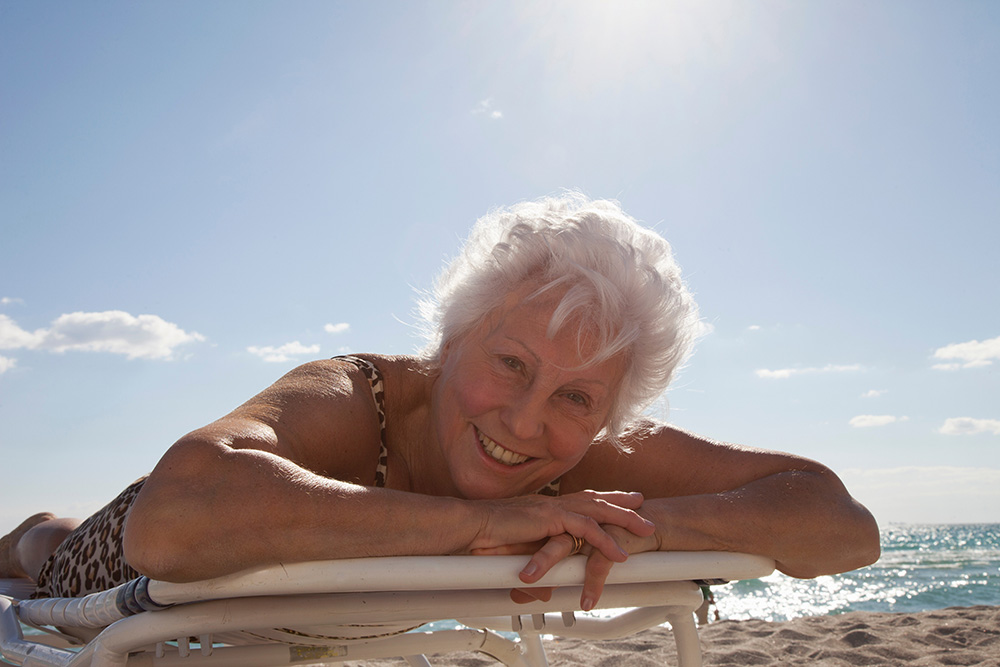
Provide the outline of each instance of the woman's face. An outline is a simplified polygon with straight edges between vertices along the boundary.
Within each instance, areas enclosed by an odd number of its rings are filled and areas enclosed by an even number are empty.
[[[436,435],[452,481],[460,494],[468,498],[508,497],[533,492],[577,465],[604,424],[625,368],[620,356],[579,370],[583,360],[577,351],[576,328],[572,322],[550,340],[545,333],[557,301],[551,298],[518,303],[473,333],[446,346],[432,401]]]

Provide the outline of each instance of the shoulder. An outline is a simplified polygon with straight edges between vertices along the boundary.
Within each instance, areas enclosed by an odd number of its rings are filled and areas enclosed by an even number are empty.
[[[349,366],[348,371],[356,380],[359,374],[369,381],[381,382],[381,389],[385,392],[386,410],[393,417],[397,417],[425,404],[429,399],[429,391],[436,373],[417,357],[406,355],[355,354],[350,356],[374,367],[376,375],[374,379],[369,372],[346,358],[335,358],[331,361]]]
[[[351,407],[362,412],[376,423],[383,420],[387,431],[390,450],[393,441],[418,439],[421,430],[426,430],[426,417],[436,373],[417,357],[405,355],[356,354],[348,358],[335,358],[326,362],[319,362],[318,372],[321,377],[327,374],[332,366],[341,379],[331,384],[343,384],[345,389],[337,390],[349,392]],[[301,372],[307,374],[314,372],[304,367]],[[347,405],[338,405],[337,409],[342,410]],[[337,403],[344,403],[343,397]],[[352,410],[350,418],[355,418]]]
[[[334,358],[308,362],[292,369],[263,391],[256,395],[244,405],[253,405],[259,402],[265,402],[280,396],[295,396],[299,398],[314,398],[341,397],[351,394],[354,383],[351,378],[358,373],[358,367],[341,358]]]
[[[358,354],[309,362],[294,368],[244,405],[249,406],[277,401],[285,403],[291,396],[299,400],[348,399],[371,400],[371,385],[381,382],[402,391],[422,382],[421,366],[419,361],[413,357]]]
[[[403,358],[361,354],[355,356],[375,366],[377,374],[348,359],[336,358],[309,362],[293,369],[217,423],[231,425],[231,431],[247,424],[259,424],[273,432],[273,446],[269,450],[316,473],[349,481],[358,476],[364,482],[361,472],[373,467],[370,460],[377,458],[381,440],[381,421],[373,391],[376,377],[384,382],[377,388],[388,396],[397,394],[403,387]],[[260,442],[250,440],[249,446],[258,447]]]

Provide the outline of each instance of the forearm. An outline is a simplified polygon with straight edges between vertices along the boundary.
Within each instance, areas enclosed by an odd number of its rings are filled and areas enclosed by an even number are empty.
[[[647,500],[641,512],[656,524],[658,545],[661,550],[719,550],[760,554],[775,558],[779,570],[792,576],[806,578],[850,570],[867,565],[877,560],[879,553],[878,528],[870,513],[850,496],[832,473],[791,471],[772,475],[722,493]]]
[[[280,457],[253,450],[192,448],[186,456],[162,462],[146,484],[130,515],[125,536],[126,559],[140,571],[158,579],[185,581],[213,577],[264,564],[365,556],[439,554],[461,550],[470,542],[479,526],[475,505],[450,498],[439,498],[351,484],[315,475]],[[216,457],[216,461],[192,461],[191,457]]]

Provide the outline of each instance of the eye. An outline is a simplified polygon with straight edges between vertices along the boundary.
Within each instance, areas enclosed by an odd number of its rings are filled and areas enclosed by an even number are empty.
[[[522,366],[520,360],[514,357],[504,356],[500,358],[500,362],[512,370],[521,370]]]
[[[568,392],[564,394],[567,399],[574,403],[578,405],[585,406],[589,405],[589,400],[585,395],[575,392]]]

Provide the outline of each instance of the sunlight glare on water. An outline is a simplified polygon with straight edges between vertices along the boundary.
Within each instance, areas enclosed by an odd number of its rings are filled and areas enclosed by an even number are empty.
[[[970,525],[890,525],[882,529],[882,558],[873,565],[853,572],[807,580],[794,579],[778,573],[758,580],[738,582],[713,588],[721,619],[741,619],[784,620],[801,616],[834,614],[852,611],[915,612],[952,606],[993,605],[1000,603],[1000,525],[992,524]]]

